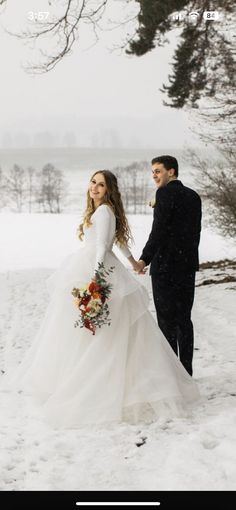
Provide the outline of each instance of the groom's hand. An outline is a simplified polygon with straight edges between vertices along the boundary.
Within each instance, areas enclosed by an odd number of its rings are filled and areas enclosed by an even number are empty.
[[[137,264],[136,267],[137,268],[136,271],[138,274],[145,274],[146,272],[145,265],[146,267],[146,265],[144,261],[140,259],[136,264]]]

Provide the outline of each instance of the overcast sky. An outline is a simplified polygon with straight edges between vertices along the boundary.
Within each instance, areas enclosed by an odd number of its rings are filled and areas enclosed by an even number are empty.
[[[2,147],[11,133],[20,145],[31,144],[35,134],[44,131],[58,136],[58,140],[67,133],[74,132],[77,145],[89,145],[98,139],[102,131],[113,130],[112,138],[115,144],[123,146],[132,146],[153,147],[157,141],[163,146],[179,146],[196,141],[188,128],[189,124],[186,114],[163,106],[164,95],[158,89],[167,82],[176,36],[173,34],[165,48],[159,48],[140,58],[127,56],[123,53],[110,51],[114,42],[119,41],[119,31],[103,34],[101,41],[90,49],[85,49],[90,43],[90,28],[83,29],[82,48],[75,44],[72,55],[63,60],[53,71],[43,75],[31,76],[23,70],[22,65],[33,59],[36,54],[21,41],[7,34],[1,29],[0,59],[1,64],[0,127],[0,142]],[[47,0],[30,1],[26,0],[9,0],[7,9],[0,19],[2,25],[11,29],[27,26],[27,15],[34,4],[34,11],[51,9]],[[116,0],[116,14],[122,11],[122,2]]]

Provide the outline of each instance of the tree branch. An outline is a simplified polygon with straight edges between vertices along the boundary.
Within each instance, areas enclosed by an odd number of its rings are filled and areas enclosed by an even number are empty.
[[[21,39],[33,42],[43,41],[49,35],[52,43],[56,41],[54,52],[50,53],[41,49],[39,51],[42,58],[41,62],[37,63],[29,63],[24,69],[31,73],[46,73],[53,69],[64,57],[70,53],[75,41],[79,39],[79,29],[82,22],[92,24],[90,25],[98,24],[99,19],[103,16],[106,6],[110,0],[97,0],[97,5],[89,0],[67,0],[64,13],[59,18],[55,17],[51,21],[38,23],[36,30],[29,30],[18,33],[7,32]]]

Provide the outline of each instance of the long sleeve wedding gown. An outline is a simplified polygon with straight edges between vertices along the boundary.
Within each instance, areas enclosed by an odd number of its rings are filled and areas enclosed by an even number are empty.
[[[182,415],[187,404],[191,404],[200,397],[196,384],[183,367],[159,329],[148,308],[148,293],[137,277],[133,276],[118,259],[112,250],[115,237],[115,217],[110,207],[104,204],[97,208],[91,219],[92,225],[86,229],[82,247],[64,260],[61,266],[48,280],[48,288],[51,294],[51,299],[40,329],[26,357],[14,374],[6,375],[6,386],[18,388],[35,396],[39,400],[43,417],[56,427],[76,428],[88,424],[126,421],[134,423]],[[106,268],[115,267],[108,279],[113,286],[109,301],[111,326],[103,325],[93,336],[88,329],[75,328],[74,323],[80,313],[74,304],[71,292],[73,287],[80,287],[90,281],[99,262],[103,262]],[[123,248],[123,253],[128,257],[130,253],[128,248]]]

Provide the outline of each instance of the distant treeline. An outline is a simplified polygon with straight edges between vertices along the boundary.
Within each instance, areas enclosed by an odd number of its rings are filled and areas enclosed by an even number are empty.
[[[55,168],[54,164],[48,163],[41,170],[37,170],[31,166],[24,168],[16,163],[9,171],[3,172],[0,168],[0,209],[19,213],[23,212],[34,213],[32,212],[47,213],[60,213],[68,209],[68,205],[67,198],[69,194],[69,184],[64,177],[65,173]],[[119,185],[126,213],[135,214],[145,214],[150,212],[149,202],[154,192],[150,177],[150,165],[146,162],[135,162],[127,166],[121,166],[117,167],[112,170],[118,178]],[[72,203],[70,199],[70,208]]]
[[[155,195],[155,187],[150,176],[150,164],[146,161],[141,161],[139,162],[134,162],[126,167],[118,166],[113,169],[114,174],[117,176],[122,197],[126,213],[135,214],[146,214],[150,212],[150,208],[149,203]]]
[[[5,209],[20,213],[25,212],[61,213],[68,186],[67,182],[65,181],[61,170],[56,169],[51,163],[44,165],[40,171],[36,171],[36,169],[30,166],[25,169],[17,164],[14,164],[13,168],[5,173],[0,169],[0,205],[1,209]]]

